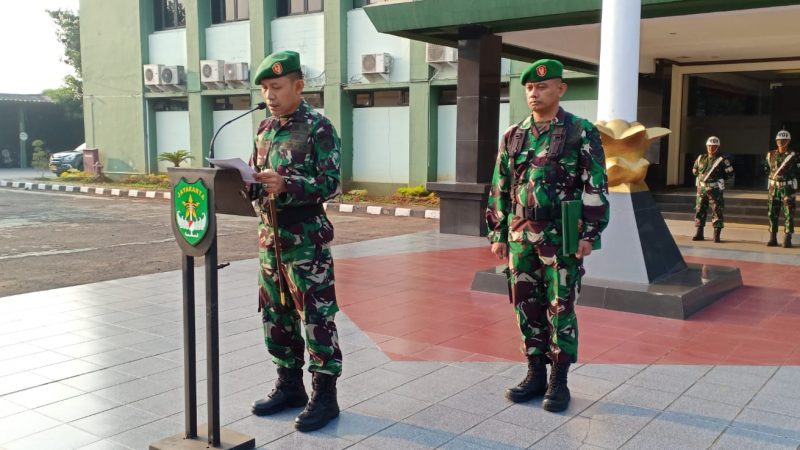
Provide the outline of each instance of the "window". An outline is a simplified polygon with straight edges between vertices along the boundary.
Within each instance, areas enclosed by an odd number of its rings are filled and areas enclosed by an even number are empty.
[[[438,105],[457,105],[457,89],[447,88],[449,89],[441,89],[439,94],[439,98]]]
[[[314,109],[324,108],[324,97],[323,92],[309,92],[307,93],[303,93],[303,97]]]
[[[156,31],[181,28],[185,27],[185,0],[154,0],[154,23]]]
[[[188,111],[188,100],[185,98],[165,98],[163,99],[158,99],[152,101],[153,110],[157,112],[172,111]]]
[[[214,97],[213,109],[214,111],[233,110],[247,110],[251,108],[250,97],[246,95],[240,96],[226,96]]]
[[[249,18],[249,0],[211,0],[212,23],[216,24],[239,21],[248,20]]]
[[[370,107],[382,107],[405,106],[409,106],[409,90],[386,90],[366,92],[356,92],[353,97],[353,106],[357,108]]]
[[[277,0],[277,16],[281,17],[293,15],[298,15],[316,13],[323,11],[323,0]]]

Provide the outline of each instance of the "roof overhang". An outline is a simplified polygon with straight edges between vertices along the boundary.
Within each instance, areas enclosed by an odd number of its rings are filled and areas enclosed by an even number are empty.
[[[378,4],[365,7],[366,13],[378,31],[420,41],[456,47],[463,27],[480,26],[503,38],[503,57],[526,61],[531,61],[543,57],[558,57],[572,70],[596,72],[599,60],[601,0],[573,0],[560,2],[523,0],[416,0],[401,2]],[[656,59],[670,60],[680,64],[729,61],[784,59],[797,58],[800,38],[795,26],[800,20],[800,5],[793,1],[777,0],[642,0],[642,19],[640,53],[640,73],[653,73]]]

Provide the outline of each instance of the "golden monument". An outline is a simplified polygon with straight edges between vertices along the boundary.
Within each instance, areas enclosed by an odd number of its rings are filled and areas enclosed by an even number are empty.
[[[606,158],[609,192],[631,193],[649,190],[644,180],[650,162],[644,157],[647,149],[653,141],[670,133],[669,129],[658,127],[647,128],[639,122],[629,122],[618,119],[608,121],[597,121],[595,125],[600,133]]]

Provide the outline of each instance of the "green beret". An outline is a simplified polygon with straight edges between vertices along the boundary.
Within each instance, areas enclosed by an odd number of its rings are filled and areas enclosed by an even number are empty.
[[[281,51],[270,54],[263,60],[257,69],[253,80],[254,84],[259,85],[262,79],[268,79],[277,78],[292,73],[301,71],[300,58],[299,53],[292,51]]]
[[[522,72],[520,80],[522,85],[524,85],[529,82],[535,82],[547,80],[555,78],[562,78],[564,68],[563,64],[559,61],[551,59],[542,59],[533,63]]]

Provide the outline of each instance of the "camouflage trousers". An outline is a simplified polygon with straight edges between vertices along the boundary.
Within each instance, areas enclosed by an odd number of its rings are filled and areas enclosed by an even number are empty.
[[[304,351],[307,347],[310,358],[309,371],[339,376],[342,370],[342,355],[338,340],[337,330],[334,320],[335,313],[339,311],[336,300],[334,281],[334,268],[330,247],[326,244],[300,244],[281,249],[282,271],[288,292],[285,296],[285,305],[281,304],[274,249],[263,245],[262,238],[260,248],[259,301],[263,308],[263,326],[266,346],[276,364],[289,368],[302,368],[304,364]],[[259,223],[259,232],[263,235],[268,227]],[[305,331],[305,343],[300,331]]]
[[[770,190],[768,197],[768,208],[769,232],[774,233],[778,233],[778,220],[779,214],[782,210],[785,219],[784,226],[784,232],[791,235],[794,231],[794,218],[796,203],[796,192],[791,187],[775,187]]]
[[[712,224],[714,228],[724,228],[724,221],[723,217],[724,209],[724,201],[723,190],[712,188],[698,187],[696,198],[695,211],[695,217],[694,221],[695,227],[704,227],[706,223],[707,213],[710,206],[712,212]]]
[[[577,317],[574,309],[583,273],[582,261],[572,255],[565,256],[558,253],[553,257],[543,257],[533,244],[526,242],[509,242],[509,266],[511,274],[513,304],[523,341],[523,350],[526,355],[544,354],[554,363],[573,363],[577,361],[578,351],[578,336]]]

